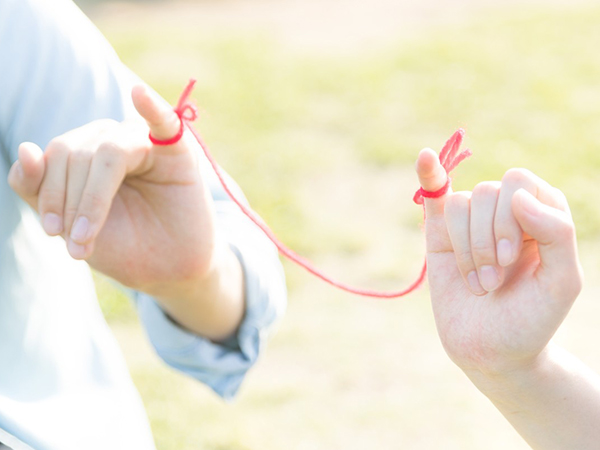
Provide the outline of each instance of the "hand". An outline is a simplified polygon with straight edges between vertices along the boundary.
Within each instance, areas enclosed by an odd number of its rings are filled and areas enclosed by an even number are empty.
[[[224,284],[216,274],[222,265],[241,279],[239,264],[228,248],[217,241],[215,235],[215,214],[211,196],[200,175],[197,158],[199,146],[187,130],[180,142],[169,146],[153,146],[148,138],[148,127],[157,139],[166,139],[176,134],[180,126],[179,118],[170,106],[154,92],[143,86],[137,86],[131,93],[137,112],[147,121],[130,121],[119,123],[109,120],[95,121],[52,140],[44,153],[33,143],[23,143],[19,149],[19,157],[9,172],[9,182],[12,188],[40,214],[43,227],[49,235],[60,235],[65,239],[68,251],[74,259],[85,259],[93,267],[125,285],[164,299],[192,297]],[[185,308],[166,302],[163,306],[185,325],[191,322]],[[229,282],[236,287],[234,276]]]
[[[564,195],[530,172],[522,169],[514,169],[507,172],[500,183],[489,182],[480,184],[471,192],[448,193],[441,198],[425,199],[427,256],[431,296],[437,328],[445,349],[453,361],[467,373],[499,374],[533,365],[563,320],[581,289],[582,274],[577,254],[575,230]],[[447,176],[433,150],[425,149],[419,154],[416,170],[424,190],[436,191],[446,183]]]

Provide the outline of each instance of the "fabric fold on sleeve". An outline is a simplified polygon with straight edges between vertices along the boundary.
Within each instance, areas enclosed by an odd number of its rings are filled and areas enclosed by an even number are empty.
[[[236,335],[226,343],[216,343],[183,329],[166,314],[152,297],[143,293],[137,293],[136,300],[138,311],[148,336],[158,355],[170,366],[206,384],[222,397],[231,400],[238,391],[246,374],[264,351],[268,337],[273,326],[284,313],[287,296],[283,271],[274,245],[239,210],[230,200],[215,201],[220,236],[228,242],[232,250],[240,260],[244,272],[246,307],[245,315]]]

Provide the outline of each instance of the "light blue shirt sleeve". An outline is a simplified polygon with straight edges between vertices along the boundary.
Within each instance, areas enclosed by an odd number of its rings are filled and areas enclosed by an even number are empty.
[[[137,79],[119,60],[117,56],[98,31],[69,0],[0,0],[5,19],[0,28],[0,116],[0,153],[10,163],[16,159],[18,145],[24,141],[32,141],[44,148],[51,138],[96,119],[109,118],[120,120],[135,113],[130,98],[130,89]],[[142,293],[136,293],[136,305],[151,342],[160,357],[169,365],[205,383],[225,398],[231,398],[238,389],[245,374],[264,349],[268,331],[285,310],[286,294],[284,275],[275,247],[238,209],[220,186],[206,159],[202,156],[201,166],[216,205],[218,231],[241,261],[245,277],[246,313],[235,339],[223,344],[217,344],[186,331],[171,321],[152,298]]]
[[[275,247],[262,232],[240,210],[224,191],[207,161],[202,159],[201,169],[213,195],[217,215],[218,231],[240,260],[244,272],[246,307],[246,313],[235,337],[228,342],[218,344],[184,330],[173,322],[150,296],[138,292],[136,299],[139,314],[150,340],[158,354],[167,364],[205,383],[224,399],[231,399],[237,392],[246,373],[250,369],[264,349],[271,329],[285,311],[287,295],[283,270]],[[238,198],[244,198],[239,188],[228,176],[228,183]]]

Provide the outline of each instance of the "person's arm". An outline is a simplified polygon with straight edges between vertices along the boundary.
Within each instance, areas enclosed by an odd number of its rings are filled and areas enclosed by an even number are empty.
[[[529,444],[533,449],[554,450],[597,450],[600,440],[600,376],[567,351],[550,343],[531,365],[517,369],[493,374],[469,371],[467,375],[482,393],[487,396],[498,409]]]
[[[67,195],[66,183],[74,183],[64,176],[68,168],[87,172],[83,141],[101,142],[94,134],[108,133],[117,125],[109,121],[100,121],[97,126],[87,127],[76,138],[68,131],[99,118],[121,119],[136,116],[131,99],[131,87],[139,80],[122,65],[113,51],[100,34],[70,1],[60,0],[52,2],[24,0],[25,4],[9,0],[3,8],[13,22],[2,29],[5,41],[15,41],[14,46],[4,43],[0,58],[3,63],[0,83],[3,87],[0,109],[0,132],[7,155],[12,158],[21,157],[25,178],[21,184],[13,175],[11,181],[16,189],[41,215],[42,225],[52,235],[70,233],[75,218],[69,214],[77,201],[76,194]],[[182,269],[174,267],[175,276],[165,273],[155,274],[154,279],[138,281],[146,275],[142,273],[124,281],[130,286],[155,294],[169,314],[186,328],[212,339],[222,339],[232,335],[238,327],[244,312],[243,277],[239,261],[227,244],[209,236],[208,245],[215,244],[214,253],[190,262]],[[85,243],[67,239],[67,248],[75,259],[89,258],[89,254],[81,253]],[[179,123],[169,122],[173,116],[166,116],[160,125],[156,123],[157,133],[171,132],[169,126],[178,128]],[[98,210],[110,204],[110,200],[89,190],[93,204]],[[165,263],[181,261],[168,245],[160,257]],[[153,103],[143,103],[145,96],[139,95],[142,106],[155,122],[160,111],[152,110]],[[96,186],[96,190],[112,194],[117,190],[103,182]],[[17,145],[24,140],[37,142],[39,146],[25,145],[17,156]],[[108,269],[109,275],[121,275],[122,267],[114,266]],[[90,231],[100,225],[88,216]],[[40,147],[50,149],[42,158],[39,152]],[[213,230],[204,231],[196,229],[199,235],[210,234]],[[197,169],[190,157],[189,171]],[[148,246],[139,235],[139,246]],[[116,165],[114,157],[104,163]],[[201,192],[206,198],[210,203],[210,193]],[[23,30],[21,25],[36,23]],[[106,267],[100,265],[99,270],[107,273]],[[62,134],[67,140],[54,139]],[[83,183],[86,178],[83,174],[78,181]],[[110,273],[110,269],[119,269],[118,273]],[[200,267],[207,260],[209,267]],[[89,214],[107,214],[94,211]],[[157,256],[145,254],[139,257]],[[144,163],[141,158],[136,163]]]
[[[34,143],[23,143],[19,149],[19,157],[11,169],[8,179],[12,188],[40,214],[43,227],[48,234],[62,236],[72,257],[88,261],[91,266],[127,286],[154,296],[172,319],[190,331],[213,340],[225,340],[235,333],[244,314],[244,294],[242,270],[238,259],[217,233],[213,200],[198,167],[199,146],[187,132],[179,143],[164,147],[152,145],[148,138],[148,128],[138,121],[120,122],[102,120],[92,122],[53,139],[44,152]],[[166,102],[146,88],[140,86],[133,91],[133,100],[140,115],[145,118],[153,135],[158,138],[170,137],[177,133],[180,123],[176,114]]]
[[[151,340],[161,356],[170,364],[208,382],[219,392],[233,392],[244,372],[252,365],[263,348],[269,327],[283,312],[286,300],[284,276],[276,252],[266,239],[255,235],[253,226],[221,196],[204,167],[206,163],[193,145],[159,150],[154,160],[143,155],[152,148],[147,139],[148,128],[143,121],[120,123],[123,119],[139,117],[131,100],[131,88],[141,81],[124,66],[101,35],[70,0],[7,0],[0,4],[1,15],[11,20],[0,21],[0,144],[3,158],[11,163],[20,160],[10,173],[11,183],[42,214],[40,218],[50,235],[64,234],[68,251],[78,259],[85,259],[104,273],[137,290],[136,303]],[[88,218],[92,237],[70,237],[75,219],[77,196],[38,195],[35,185],[55,187],[67,168],[81,167],[70,172],[82,174],[93,158],[83,150],[97,150],[116,136],[98,136],[124,126],[138,127],[134,134],[121,134],[117,146],[105,145],[94,169],[97,195],[87,196],[94,207],[91,212],[108,211],[111,218]],[[105,179],[101,172],[115,161],[117,171],[108,172],[121,178],[126,173],[122,186],[113,179]],[[122,189],[108,209],[105,194],[118,186]],[[63,187],[63,192],[82,193],[80,180]],[[101,244],[96,246],[100,223],[104,223]],[[87,136],[74,137],[73,129],[84,130]],[[73,139],[69,142],[52,139],[59,135]],[[19,143],[30,140],[22,151],[18,153]],[[19,165],[27,178],[19,181]],[[225,347],[211,342],[226,339]],[[223,388],[225,378],[236,379]],[[89,127],[106,127],[102,132]],[[164,183],[167,175],[174,184]],[[116,155],[115,149],[128,151]],[[127,136],[135,136],[133,144]]]
[[[597,450],[600,434],[600,377],[571,355],[554,345],[551,340],[581,290],[582,276],[577,254],[575,230],[564,195],[528,171],[514,168],[506,174],[501,183],[493,182],[478,184],[472,193],[460,192],[433,199],[425,199],[427,254],[432,303],[438,332],[448,355],[492,402],[530,445],[537,450]],[[445,185],[447,176],[433,151],[425,150],[420,153],[417,163],[417,173],[424,189],[433,192]]]

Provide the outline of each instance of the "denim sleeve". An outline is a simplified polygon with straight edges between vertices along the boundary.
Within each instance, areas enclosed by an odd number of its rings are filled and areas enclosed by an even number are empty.
[[[237,392],[246,374],[264,351],[267,339],[273,326],[285,311],[287,297],[284,273],[275,247],[266,237],[239,209],[227,196],[216,180],[205,159],[202,163],[202,170],[212,192],[217,214],[218,230],[242,263],[245,280],[246,313],[235,337],[226,343],[218,344],[182,329],[167,316],[152,297],[139,292],[135,298],[139,314],[151,342],[159,356],[169,365],[206,384],[225,399],[232,399]],[[229,179],[229,185],[241,196],[239,188]]]

